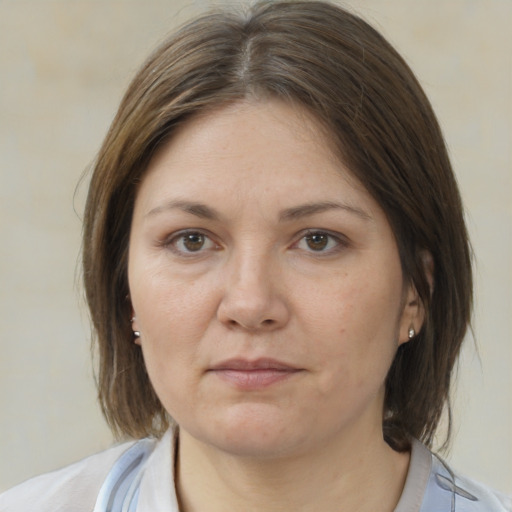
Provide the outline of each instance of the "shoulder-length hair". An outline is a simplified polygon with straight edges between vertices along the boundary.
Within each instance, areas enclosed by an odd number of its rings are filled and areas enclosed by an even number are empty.
[[[171,421],[151,386],[139,347],[133,343],[127,271],[130,226],[137,188],[156,149],[193,115],[247,98],[275,98],[303,106],[327,129],[338,155],[384,210],[397,241],[405,281],[415,285],[426,314],[423,328],[412,341],[401,345],[387,376],[383,421],[384,438],[396,450],[407,450],[411,436],[431,445],[444,407],[448,404],[452,371],[470,319],[472,303],[471,255],[461,201],[441,131],[429,102],[410,68],[382,35],[358,17],[337,6],[319,1],[280,1],[260,1],[245,14],[218,11],[205,14],[179,29],[150,56],[130,84],[95,162],[86,206],[83,247],[83,261],[85,288],[99,352],[98,388],[103,411],[114,432],[136,437],[162,434]],[[433,288],[429,285],[424,256],[430,253],[433,263]]]

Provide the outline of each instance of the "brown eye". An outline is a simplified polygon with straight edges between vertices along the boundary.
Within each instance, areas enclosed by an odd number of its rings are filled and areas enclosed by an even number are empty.
[[[209,235],[200,231],[190,230],[182,230],[184,231],[177,232],[162,244],[164,247],[168,249],[177,256],[184,258],[203,257],[210,253],[221,249],[221,247],[215,243]]]
[[[195,252],[200,250],[204,247],[205,243],[205,236],[200,233],[188,233],[182,236],[182,243],[185,250],[191,252]]]
[[[329,241],[329,235],[320,233],[316,233],[305,236],[305,240],[308,248],[314,251],[321,251],[325,249],[328,245]]]
[[[340,234],[334,234],[329,232],[318,230],[310,230],[303,235],[293,247],[310,253],[315,253],[319,256],[329,256],[334,255],[345,248],[347,248],[349,244],[344,236]]]

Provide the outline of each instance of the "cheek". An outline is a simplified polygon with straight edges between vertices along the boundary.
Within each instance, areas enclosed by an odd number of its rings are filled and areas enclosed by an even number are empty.
[[[216,309],[216,296],[210,292],[215,285],[207,282],[203,279],[187,279],[167,269],[154,272],[148,271],[142,272],[138,275],[134,272],[135,279],[130,280],[130,290],[132,302],[139,324],[140,331],[158,339],[169,337],[173,333],[175,338],[180,338],[180,333],[202,328],[204,324],[209,322]]]
[[[370,381],[383,381],[391,364],[398,345],[398,312],[400,308],[400,289],[387,280],[369,279],[363,275],[353,279],[345,279],[336,286],[336,282],[332,282],[328,294],[318,295],[311,295],[307,308],[310,312],[301,314],[307,320],[309,335],[318,341],[315,345],[314,357],[330,371],[325,373],[323,385],[326,389],[333,385],[349,385],[356,387],[363,387]]]
[[[379,279],[364,275],[346,276],[340,279],[331,279],[327,286],[319,287],[315,290],[297,290],[296,297],[304,297],[297,302],[297,309],[301,309],[299,316],[313,328],[317,327],[319,331],[326,330],[330,333],[329,338],[333,337],[358,339],[363,345],[375,343],[380,343],[382,339],[395,339],[397,330],[401,301],[401,290],[400,285],[387,279]]]
[[[148,374],[158,395],[166,407],[170,401],[167,397],[180,392],[195,377],[194,368],[198,364],[203,337],[216,313],[215,297],[207,292],[208,288],[203,282],[201,286],[192,282],[185,283],[164,274],[148,272],[130,282],[131,299],[137,319],[137,326],[141,333],[141,346]]]

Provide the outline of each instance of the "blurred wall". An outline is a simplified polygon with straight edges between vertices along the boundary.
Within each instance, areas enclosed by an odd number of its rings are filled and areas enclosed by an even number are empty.
[[[207,2],[112,0],[31,0],[0,1],[0,482],[0,490],[38,473],[56,468],[108,446],[112,440],[98,410],[90,361],[88,322],[77,277],[82,210],[86,184],[75,190],[82,174],[94,157],[126,85],[144,56],[171,28],[204,7]],[[477,295],[475,329],[479,356],[471,339],[464,350],[455,397],[455,441],[448,459],[467,474],[512,493],[512,171],[511,160],[512,134],[512,4],[511,0],[351,0],[348,5],[380,29],[399,49],[419,76],[441,119],[468,211],[468,220],[477,258]]]

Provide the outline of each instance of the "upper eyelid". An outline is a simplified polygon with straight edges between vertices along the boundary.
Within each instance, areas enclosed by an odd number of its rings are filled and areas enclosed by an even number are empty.
[[[189,234],[198,234],[203,236],[210,240],[213,245],[217,246],[221,245],[214,239],[211,234],[204,230],[195,228],[188,228],[176,231],[175,231],[168,235],[157,241],[157,245],[161,247],[168,248],[173,252],[183,254],[198,255],[204,251],[192,251],[188,252],[179,250],[175,248],[175,243],[181,238]]]
[[[169,243],[172,241],[188,234],[199,234],[204,236],[212,240],[213,240],[213,235],[206,230],[198,228],[186,228],[179,230],[175,231],[163,237],[162,240],[163,243]]]
[[[327,255],[336,252],[337,249],[345,248],[350,246],[350,240],[346,236],[341,233],[337,232],[333,232],[329,230],[323,229],[313,229],[315,228],[302,231],[292,244],[292,247],[297,245],[308,236],[320,234],[321,235],[325,235],[335,240],[337,245],[333,248],[323,251],[309,251],[317,256]]]
[[[190,234],[201,234],[210,240],[215,244],[220,246],[222,244],[215,235],[208,230],[203,228],[185,228],[173,232],[165,236],[158,240],[158,245],[165,246],[170,244],[181,237]],[[295,245],[309,235],[322,234],[326,235],[336,240],[341,245],[350,245],[350,239],[342,233],[327,229],[317,228],[305,228],[292,236],[291,245]]]
[[[311,228],[303,231],[299,238],[299,240],[309,235],[315,235],[319,234],[326,235],[335,239],[343,243],[348,243],[349,241],[347,237],[341,233],[325,229],[311,229]]]

